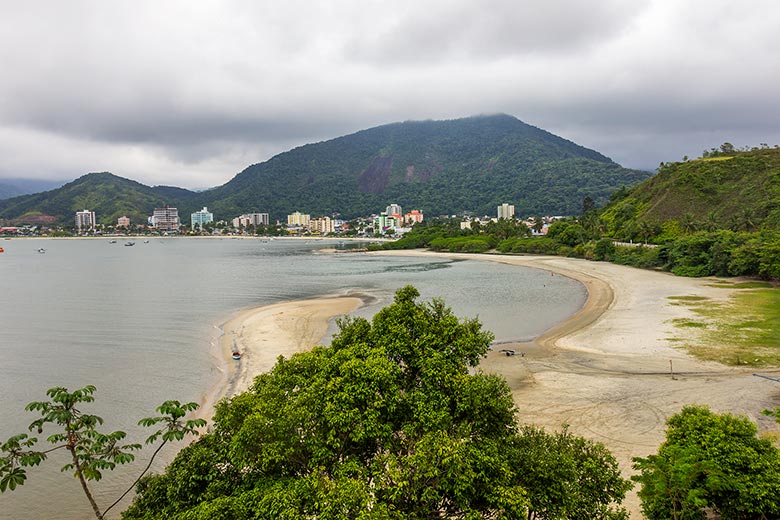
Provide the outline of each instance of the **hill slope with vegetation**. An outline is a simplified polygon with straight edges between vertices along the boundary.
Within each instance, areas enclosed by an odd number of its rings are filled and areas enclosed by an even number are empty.
[[[95,211],[101,224],[114,223],[117,216],[127,214],[135,223],[149,215],[154,207],[166,204],[178,207],[184,221],[189,213],[207,205],[218,219],[227,219],[248,212],[267,212],[273,220],[282,220],[294,210],[317,216],[341,213],[346,219],[378,213],[391,202],[432,215],[468,212],[492,215],[502,202],[512,202],[521,214],[577,214],[585,196],[603,204],[617,188],[633,185],[651,175],[647,172],[625,169],[599,153],[503,114],[446,121],[404,122],[377,127],[316,144],[302,146],[245,169],[224,185],[198,194],[177,188],[147,186],[106,173],[87,175],[56,190],[0,202],[0,218],[13,220],[31,212],[56,216],[60,223],[69,223],[75,211],[86,208]]]
[[[600,154],[506,115],[494,115],[443,121],[423,121],[389,124],[324,142],[302,146],[246,169],[225,185],[202,194],[198,201],[220,214],[234,214],[249,210],[262,210],[276,219],[297,210],[317,215],[341,212],[348,218],[375,213],[392,201],[406,208],[418,208],[431,215],[467,212],[493,215],[498,204],[511,201],[522,214],[577,214],[586,195],[603,204],[614,190],[637,183],[651,175],[647,172],[626,169]]]
[[[718,150],[714,149],[699,159],[662,165],[658,174],[631,189],[619,189],[604,208],[598,210],[592,201],[586,200],[582,207],[590,208],[579,217],[552,223],[545,237],[530,237],[530,230],[517,220],[494,222],[462,230],[457,220],[426,221],[399,241],[381,246],[386,249],[426,247],[440,251],[483,252],[494,250],[506,253],[553,254],[603,260],[645,268],[659,268],[684,276],[753,276],[765,279],[780,279],[780,149],[765,147],[739,151],[727,143]]]
[[[780,230],[780,149],[764,147],[739,152],[726,142],[718,151],[709,152],[699,159],[662,164],[658,174],[631,189],[620,191],[598,216],[601,232],[622,240],[651,240],[662,242],[669,238],[698,231],[713,231],[719,229],[737,231]]]
[[[146,222],[147,217],[152,214],[154,208],[168,204],[175,205],[192,198],[196,194],[180,188],[162,187],[152,187],[105,172],[87,174],[57,189],[40,193],[12,198],[0,202],[0,218],[18,221],[24,223],[26,217],[42,214],[56,216],[60,224],[72,224],[75,212],[87,209],[95,212],[98,222],[104,224],[115,224],[119,216],[129,216],[132,223]]]

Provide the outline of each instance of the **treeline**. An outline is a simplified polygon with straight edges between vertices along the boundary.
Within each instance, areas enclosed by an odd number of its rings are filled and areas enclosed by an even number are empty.
[[[517,221],[503,219],[485,226],[474,226],[470,229],[460,229],[459,221],[452,219],[425,223],[417,226],[403,238],[395,242],[373,247],[377,249],[400,249],[423,248],[446,252],[481,253],[492,251],[504,253],[566,256],[598,261],[607,261],[641,268],[665,270],[681,276],[748,276],[769,279],[780,279],[780,232],[768,230],[753,232],[737,232],[729,230],[703,231],[680,235],[662,244],[622,243],[612,238],[602,236],[575,220],[554,222],[549,228],[547,235],[542,237],[531,237],[529,228]]]

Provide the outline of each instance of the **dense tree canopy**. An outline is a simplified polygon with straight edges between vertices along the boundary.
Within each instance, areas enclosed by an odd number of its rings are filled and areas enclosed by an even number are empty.
[[[642,485],[639,492],[644,513],[649,520],[701,520],[706,511],[717,514],[723,519],[780,519],[780,452],[769,440],[758,438],[756,426],[747,418],[711,412],[707,407],[688,406],[669,419],[666,439],[656,455],[635,459],[635,467],[641,472],[636,479]]]
[[[622,499],[629,484],[619,476],[612,457],[601,446],[565,433],[560,439],[536,430],[518,430],[515,419],[516,412],[506,383],[501,378],[472,371],[493,340],[476,320],[460,320],[440,301],[417,303],[418,290],[409,286],[397,291],[394,303],[378,313],[371,322],[357,317],[343,320],[330,348],[318,347],[311,352],[280,359],[272,371],[257,378],[252,390],[219,404],[213,432],[182,451],[164,474],[142,481],[135,502],[123,518],[241,519],[360,518],[415,519],[452,518],[623,518],[622,509],[611,504]],[[537,499],[543,488],[534,461],[545,460],[549,468],[559,459],[566,461],[566,473],[545,477],[557,483],[556,491]],[[536,449],[533,461],[524,459],[533,445]],[[581,481],[584,467],[595,476]],[[543,453],[540,443],[547,443],[551,450]]]

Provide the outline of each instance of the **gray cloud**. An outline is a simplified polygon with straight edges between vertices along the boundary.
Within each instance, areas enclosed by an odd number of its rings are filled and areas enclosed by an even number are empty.
[[[89,171],[107,170],[147,183],[200,187],[224,183],[243,168],[292,147],[337,136],[384,123],[412,119],[449,118],[502,111],[606,154],[626,166],[650,168],[728,141],[738,145],[780,142],[780,104],[775,95],[780,73],[774,65],[780,48],[775,29],[780,25],[780,7],[768,0],[753,2],[749,8],[723,0],[702,4],[688,0],[580,2],[576,0],[383,2],[378,0],[321,2],[288,1],[136,2],[82,0],[15,2],[3,1],[0,23],[0,177],[74,178]]]

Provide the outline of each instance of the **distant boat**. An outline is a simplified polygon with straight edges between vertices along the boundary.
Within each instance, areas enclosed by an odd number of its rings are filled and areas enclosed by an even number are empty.
[[[240,360],[241,358],[241,353],[237,350],[233,350],[232,355],[232,359],[236,360]]]
[[[149,240],[144,240],[144,243],[149,243]]]
[[[136,243],[132,241],[128,241],[123,245],[128,246],[134,246],[135,244]]]
[[[0,253],[3,253],[4,251],[4,250],[1,246],[0,248]]]
[[[113,240],[109,240],[109,243],[113,244],[117,242],[118,241],[111,239]]]
[[[46,249],[42,248],[39,248],[37,251],[37,252],[42,254],[46,252]]]

